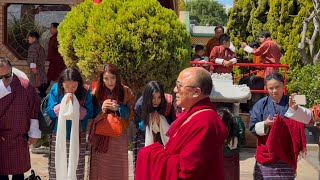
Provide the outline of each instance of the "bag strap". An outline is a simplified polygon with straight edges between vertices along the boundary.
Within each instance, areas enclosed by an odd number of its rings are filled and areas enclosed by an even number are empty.
[[[90,87],[90,85],[87,85],[85,84],[83,85],[86,90],[86,92],[84,98],[84,100],[83,98],[80,104],[80,105],[84,107],[85,101],[87,97]]]
[[[175,137],[177,134],[185,124],[186,124],[195,116],[202,112],[211,111],[215,111],[211,109],[203,109],[198,111],[197,111],[192,114],[192,115],[187,118],[187,119],[180,127],[174,135],[173,137]]]

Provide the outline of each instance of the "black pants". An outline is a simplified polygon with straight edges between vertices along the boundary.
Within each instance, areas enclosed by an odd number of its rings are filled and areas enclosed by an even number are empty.
[[[24,180],[24,174],[17,174],[12,176],[12,180]],[[9,175],[0,175],[0,180],[9,180]]]

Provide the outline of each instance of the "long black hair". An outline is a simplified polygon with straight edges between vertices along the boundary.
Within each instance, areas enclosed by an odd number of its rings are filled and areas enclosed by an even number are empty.
[[[154,112],[156,110],[162,115],[164,116],[166,111],[167,103],[165,98],[164,89],[161,83],[160,83],[156,81],[150,81],[146,86],[143,92],[142,111],[142,119],[143,119],[146,126],[150,125],[149,124],[149,119],[150,113]],[[153,95],[159,92],[161,97],[161,102],[157,108],[153,107],[152,98],[153,100]]]
[[[100,107],[103,103],[103,94],[104,94],[106,89],[107,89],[103,80],[103,75],[108,72],[109,73],[116,76],[116,82],[115,87],[113,90],[115,100],[119,101],[118,102],[118,103],[123,102],[125,97],[124,92],[124,87],[123,87],[120,75],[120,71],[115,65],[108,63],[104,65],[103,73],[102,71],[99,75],[99,78],[97,82],[97,86],[95,90],[95,93],[93,102],[96,107]]]
[[[219,108],[218,110],[218,114],[223,121],[228,130],[229,134],[227,140],[228,142],[234,137],[238,136],[238,128],[235,116],[232,114],[228,108]]]
[[[86,91],[86,90],[84,87],[84,85],[82,77],[79,71],[75,68],[66,68],[61,74],[58,80],[59,95],[63,95],[64,93],[63,82],[68,81],[73,81],[78,82],[78,86],[76,91],[74,93],[78,100],[79,101],[80,101],[84,98]]]

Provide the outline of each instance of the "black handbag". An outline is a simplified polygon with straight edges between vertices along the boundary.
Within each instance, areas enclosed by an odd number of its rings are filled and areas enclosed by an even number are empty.
[[[38,176],[36,176],[34,170],[31,170],[31,175],[27,178],[24,180],[40,180],[42,179]]]
[[[46,110],[48,102],[49,95],[48,95],[42,99],[40,108],[39,119],[38,117],[39,123],[39,128],[43,134],[47,134],[51,133],[54,127],[54,120],[50,118],[50,117],[46,112]]]

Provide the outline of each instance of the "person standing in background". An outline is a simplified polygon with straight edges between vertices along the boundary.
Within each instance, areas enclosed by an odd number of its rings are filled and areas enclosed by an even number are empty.
[[[28,42],[30,45],[28,52],[27,62],[29,67],[30,67],[30,81],[35,88],[37,88],[39,96],[43,99],[46,95],[47,85],[46,86],[47,80],[45,69],[45,53],[44,49],[39,43],[39,38],[40,36],[38,32],[33,31],[29,33],[28,38]]]
[[[216,26],[214,30],[215,32],[214,37],[211,38],[208,42],[206,46],[206,56],[210,56],[210,54],[212,50],[215,46],[219,46],[220,44],[220,43],[219,39],[222,34],[224,34],[224,30],[223,26]]]
[[[266,64],[280,64],[281,54],[281,50],[278,44],[271,38],[271,33],[268,31],[264,30],[260,32],[259,36],[259,40],[261,44],[258,48],[254,49],[247,45],[247,43],[243,42],[241,44],[242,48],[244,48],[244,52],[245,51],[254,55],[255,56],[261,56],[261,63]],[[266,78],[269,74],[278,72],[278,68],[272,67],[267,67],[266,69],[265,67],[265,72],[264,77]]]
[[[63,70],[66,69],[66,66],[63,59],[61,55],[58,51],[59,44],[57,38],[57,33],[58,33],[57,29],[59,25],[59,24],[54,22],[54,23],[51,24],[50,32],[52,35],[49,41],[48,48],[48,54],[47,61],[50,61],[49,68],[47,73],[48,85],[49,88],[51,81],[57,81],[58,78]]]

